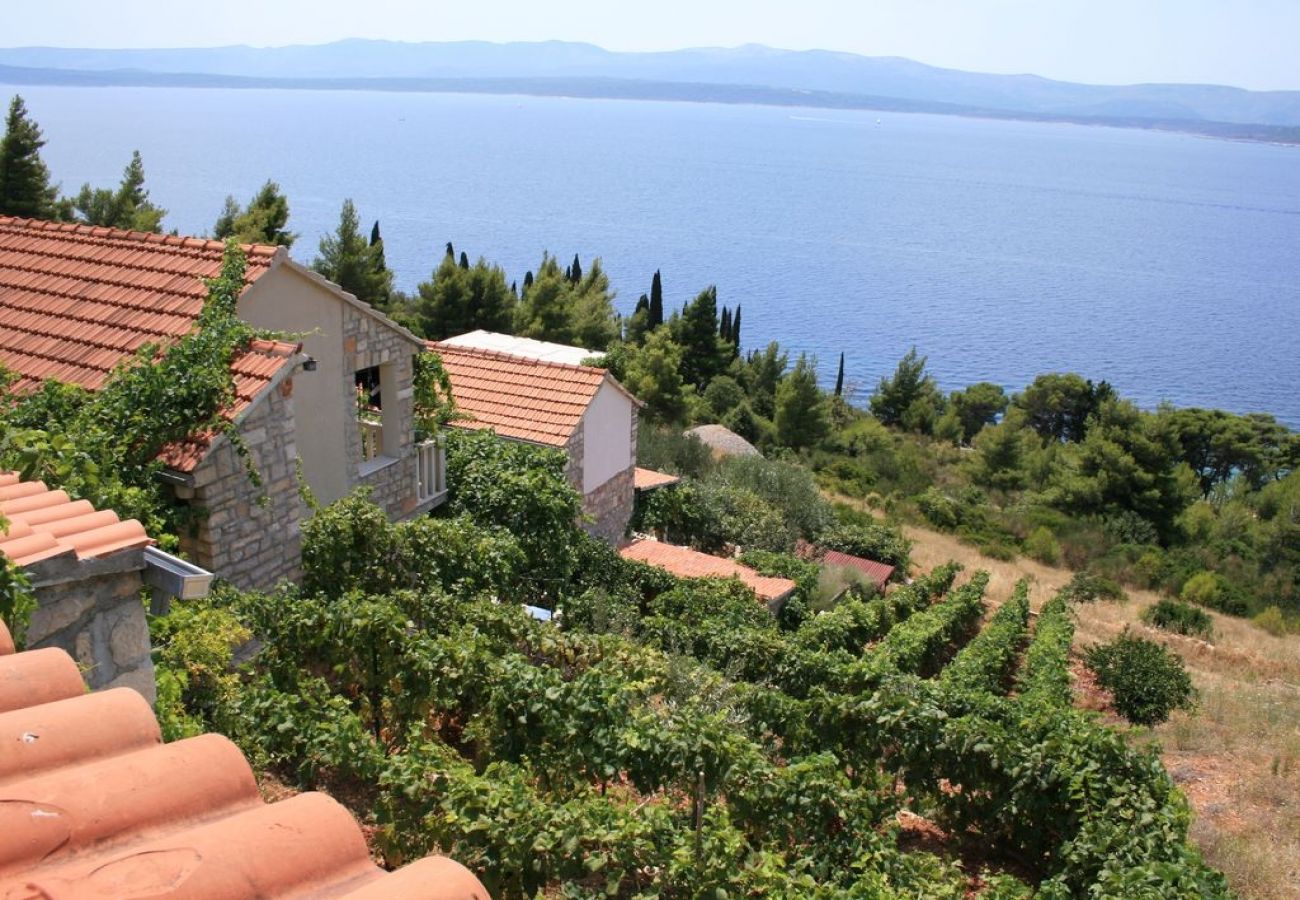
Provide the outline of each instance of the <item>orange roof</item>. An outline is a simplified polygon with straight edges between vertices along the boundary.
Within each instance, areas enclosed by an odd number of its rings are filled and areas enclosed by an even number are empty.
[[[833,550],[827,550],[821,560],[823,565],[852,568],[868,576],[883,590],[896,568],[882,563]]]
[[[0,556],[5,556],[19,566],[27,566],[45,559],[67,553],[75,553],[78,559],[101,557],[120,550],[143,547],[153,543],[140,522],[134,519],[123,521],[111,510],[96,511],[87,500],[74,501],[62,490],[50,491],[43,482],[21,481],[16,473],[0,472],[0,519],[8,520],[8,532],[0,527]]]
[[[606,369],[537,360],[493,351],[455,346],[439,342],[428,342],[428,348],[439,355],[452,386],[452,394],[458,410],[467,417],[451,424],[470,429],[492,429],[504,437],[562,448],[566,445],[607,376]]]
[[[791,593],[797,586],[794,581],[786,578],[762,576],[750,568],[736,562],[696,551],[688,548],[648,539],[634,541],[619,550],[623,558],[649,564],[682,578],[733,577],[738,578],[764,600],[777,600]]]
[[[56,380],[93,390],[100,387],[114,368],[147,344],[167,345],[192,331],[208,292],[203,280],[219,274],[224,247],[223,242],[0,216],[0,365],[19,376],[11,391],[30,391],[46,380]],[[229,414],[236,417],[297,351],[296,345],[261,341],[233,363],[239,400]],[[268,271],[281,248],[247,244],[246,282],[250,284]]]
[[[442,900],[486,900],[488,893],[470,872],[447,858],[429,857],[389,874],[372,863],[360,827],[343,806],[322,793],[306,793],[269,805],[261,799],[251,768],[238,748],[224,736],[209,734],[164,744],[150,706],[136,691],[121,688],[86,694],[77,665],[65,651],[50,648],[14,654],[8,631],[0,621],[0,834],[0,897],[136,897],[255,898],[283,895]]]
[[[680,483],[681,477],[644,468],[638,467],[634,469],[634,490],[649,490]]]

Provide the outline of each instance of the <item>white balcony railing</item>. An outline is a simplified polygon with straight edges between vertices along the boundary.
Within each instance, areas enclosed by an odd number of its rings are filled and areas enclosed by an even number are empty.
[[[445,476],[445,450],[434,441],[426,441],[416,445],[417,463],[417,480],[416,493],[418,502],[423,503],[446,491]]]
[[[383,427],[380,422],[363,419],[358,419],[361,442],[361,458],[362,462],[370,461],[382,455],[384,446],[383,437]]]

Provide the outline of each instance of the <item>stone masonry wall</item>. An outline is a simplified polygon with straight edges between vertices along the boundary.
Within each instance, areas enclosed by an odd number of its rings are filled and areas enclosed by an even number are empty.
[[[301,571],[300,503],[295,468],[296,457],[292,377],[269,389],[240,425],[239,432],[262,481],[261,488],[253,484],[233,444],[222,440],[194,473],[193,505],[207,512],[194,535],[182,536],[182,550],[196,563],[245,590],[269,589],[282,579],[297,580]]]
[[[103,558],[80,561],[71,552],[26,567],[39,604],[31,619],[27,638],[29,648],[56,647],[66,650],[77,662],[90,689],[131,687],[153,704],[156,693],[149,636],[142,593],[143,550],[125,550]]]
[[[395,397],[384,395],[382,401],[386,414],[394,404],[397,411],[398,432],[401,436],[399,453],[392,461],[361,475],[362,453],[360,432],[354,429],[348,440],[348,463],[356,484],[370,487],[372,500],[394,520],[406,519],[427,511],[441,501],[439,496],[421,503],[417,502],[418,463],[414,443],[413,356],[420,350],[401,334],[382,322],[346,303],[343,309],[343,342],[345,377],[351,379],[355,372],[375,366],[392,365],[395,383],[400,387]],[[348,395],[352,395],[352,386],[349,382]]]

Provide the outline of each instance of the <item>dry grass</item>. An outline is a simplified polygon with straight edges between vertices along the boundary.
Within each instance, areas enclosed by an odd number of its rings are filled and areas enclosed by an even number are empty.
[[[1300,898],[1300,636],[1274,637],[1246,621],[1212,613],[1215,628],[1212,643],[1150,629],[1140,623],[1139,613],[1158,598],[1150,591],[1130,591],[1130,602],[1123,604],[1100,602],[1079,607],[1075,649],[1111,639],[1129,626],[1180,653],[1201,696],[1198,708],[1190,713],[1176,713],[1169,722],[1151,731],[1134,729],[1133,740],[1158,740],[1166,766],[1185,791],[1195,811],[1191,837],[1210,863],[1226,873],[1234,890],[1246,898]],[[971,571],[983,568],[991,573],[988,595],[995,606],[1007,599],[1019,578],[1031,578],[1030,601],[1035,610],[1069,581],[1074,573],[1023,558],[1008,562],[988,558],[949,535],[908,526],[905,530],[914,542],[913,559],[922,571],[953,559]]]

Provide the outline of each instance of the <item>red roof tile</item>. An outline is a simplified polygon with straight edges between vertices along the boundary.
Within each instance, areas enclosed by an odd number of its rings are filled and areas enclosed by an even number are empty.
[[[733,577],[740,579],[762,599],[770,601],[784,597],[796,588],[796,582],[786,578],[762,576],[750,568],[736,562],[696,551],[688,548],[648,539],[642,539],[631,543],[618,551],[623,558],[649,564],[682,578]]]
[[[680,483],[681,477],[644,468],[638,467],[634,469],[634,490],[649,490]]]
[[[886,586],[896,567],[833,550],[827,550],[821,560],[822,564],[828,566],[838,566],[852,568],[868,576],[882,589]]]
[[[0,836],[0,896],[19,898],[183,896],[197,898],[255,898],[285,896],[459,900],[489,897],[479,881],[464,868],[445,858],[430,857],[392,873],[382,872],[371,860],[359,825],[339,803],[320,793],[306,793],[278,803],[264,804],[247,761],[231,741],[213,733],[164,745],[151,708],[136,691],[122,688],[86,694],[75,661],[63,650],[47,649],[14,654],[8,631],[0,621]]]
[[[165,346],[192,331],[208,292],[203,280],[219,274],[224,246],[223,242],[0,216],[0,365],[19,377],[10,390],[18,393],[35,389],[42,381],[57,380],[97,390],[113,370],[147,344]],[[239,398],[229,415],[236,418],[297,351],[294,344],[260,341],[233,364]],[[247,244],[246,282],[251,284],[268,271],[280,248]],[[177,468],[192,469],[206,444],[198,443],[177,458]]]
[[[126,549],[143,547],[152,543],[141,523],[134,519],[123,521],[111,510],[97,511],[86,501],[73,501],[64,491],[48,489],[44,483],[21,481],[16,473],[0,472],[0,519],[8,520],[8,531],[0,526],[0,556],[6,556],[19,566],[26,566],[54,556],[73,552],[80,559],[95,558]]]
[[[537,360],[493,351],[428,342],[429,349],[439,355],[451,382],[453,396],[458,410],[467,417],[451,424],[470,429],[494,429],[500,436],[562,448],[566,445],[607,376],[606,369]]]

